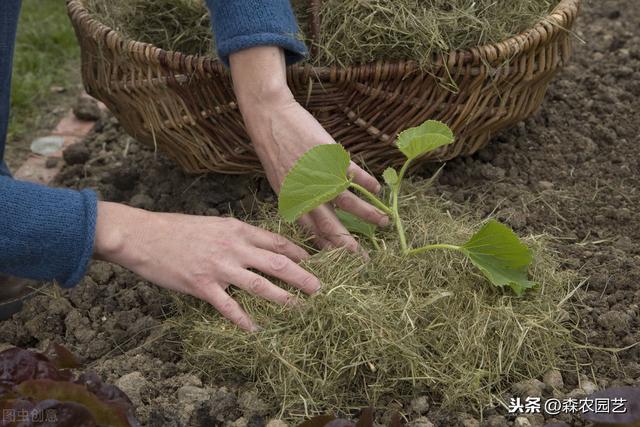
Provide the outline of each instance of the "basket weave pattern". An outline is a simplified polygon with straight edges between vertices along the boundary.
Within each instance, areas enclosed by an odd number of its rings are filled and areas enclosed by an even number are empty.
[[[580,0],[563,0],[548,17],[531,29],[497,44],[483,46],[434,58],[434,68],[428,73],[420,71],[413,61],[380,62],[343,68],[339,66],[319,67],[303,64],[287,67],[288,83],[296,99],[311,112],[331,135],[351,152],[355,159],[374,172],[403,163],[400,153],[392,146],[398,132],[429,119],[438,119],[450,125],[457,136],[455,143],[422,157],[422,161],[446,160],[461,155],[469,155],[486,145],[495,133],[520,121],[534,113],[542,102],[550,81],[571,56],[571,29],[579,10]],[[166,152],[188,172],[250,173],[262,170],[248,137],[235,98],[228,70],[218,60],[165,51],[148,44],[129,40],[91,17],[82,0],[67,0],[68,11],[81,47],[83,82],[88,93],[105,103],[129,134]],[[313,13],[312,28],[318,28],[318,17]],[[317,0],[311,2],[312,11],[317,12],[318,4]],[[453,82],[455,90],[445,87]]]

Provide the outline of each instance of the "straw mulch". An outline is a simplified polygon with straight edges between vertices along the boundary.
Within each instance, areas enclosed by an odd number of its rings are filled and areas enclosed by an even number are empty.
[[[567,367],[574,349],[572,337],[576,330],[570,302],[578,282],[572,273],[559,270],[555,254],[546,248],[543,237],[530,237],[526,239],[536,256],[530,273],[539,286],[521,298],[494,288],[458,253],[439,252],[413,257],[400,256],[394,230],[381,232],[383,251],[371,251],[370,263],[341,250],[318,253],[305,265],[323,281],[323,289],[319,295],[307,299],[303,309],[285,309],[242,292],[235,292],[236,299],[263,328],[259,333],[247,334],[230,325],[208,305],[190,298],[182,299],[173,323],[184,340],[186,353],[198,368],[215,380],[247,381],[255,385],[264,399],[285,418],[294,419],[326,410],[344,411],[369,405],[386,406],[391,400],[406,402],[414,395],[427,393],[448,408],[477,412],[506,398],[505,394],[513,383],[538,377],[553,367]],[[448,212],[461,211],[459,207],[428,195],[422,183],[402,200],[402,213],[414,245],[430,242],[463,243],[478,227],[479,221],[463,211],[455,216]],[[276,214],[267,210],[258,224],[283,234],[299,242],[305,241],[298,230],[279,221]]]
[[[452,51],[500,41],[531,27],[546,16],[559,0],[324,0],[322,4],[320,38],[317,43],[319,53],[313,63],[320,65],[365,63],[382,59],[412,59],[426,67],[432,62],[433,54]],[[152,43],[161,48],[195,54],[212,55],[214,51],[208,12],[201,0],[87,0],[89,9],[102,22],[134,40]],[[311,44],[308,26],[308,0],[293,0],[292,4],[301,28],[301,37]]]

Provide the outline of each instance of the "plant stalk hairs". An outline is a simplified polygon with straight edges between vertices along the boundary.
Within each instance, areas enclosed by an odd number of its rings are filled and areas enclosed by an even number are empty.
[[[320,145],[310,150],[299,159],[284,180],[279,197],[279,213],[286,221],[293,222],[304,214],[333,199],[343,192],[352,189],[361,194],[375,206],[391,217],[398,234],[402,253],[406,256],[417,256],[431,250],[451,250],[459,252],[468,258],[495,287],[508,286],[519,296],[536,284],[527,278],[532,258],[529,249],[518,238],[510,228],[494,220],[490,220],[464,244],[436,243],[414,248],[408,244],[398,206],[398,201],[403,180],[412,161],[431,151],[452,143],[454,139],[453,131],[446,125],[437,121],[428,121],[417,127],[399,133],[396,146],[408,158],[399,172],[390,167],[382,174],[389,191],[389,199],[386,203],[353,181],[347,174],[350,158],[349,154],[340,144]],[[338,211],[338,217],[349,231],[369,238],[376,249],[380,250],[375,227],[346,212]]]

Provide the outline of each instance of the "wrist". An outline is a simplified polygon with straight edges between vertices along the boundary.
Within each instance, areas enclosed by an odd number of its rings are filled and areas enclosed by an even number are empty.
[[[127,267],[134,262],[136,251],[132,248],[136,246],[140,235],[142,226],[148,222],[149,213],[143,210],[133,208],[120,204],[108,202],[99,202],[94,246],[94,258],[119,264]]]
[[[244,114],[279,105],[289,102],[294,98],[287,83],[284,53],[281,48],[274,46],[260,46],[252,48],[241,50],[230,55],[230,65],[234,90],[241,110]]]

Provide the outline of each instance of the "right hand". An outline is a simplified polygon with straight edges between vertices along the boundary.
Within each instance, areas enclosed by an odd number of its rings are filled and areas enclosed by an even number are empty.
[[[257,326],[240,305],[225,291],[231,284],[253,294],[282,305],[293,305],[299,303],[293,295],[250,269],[258,271],[287,283],[311,295],[320,289],[320,281],[296,263],[309,257],[303,249],[283,237],[232,218],[204,217],[175,214],[154,213],[113,203],[99,202],[94,257],[116,263],[136,273],[159,286],[194,296],[208,302],[225,317],[247,331],[257,331]]]

